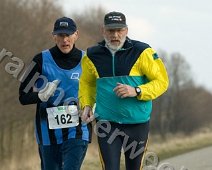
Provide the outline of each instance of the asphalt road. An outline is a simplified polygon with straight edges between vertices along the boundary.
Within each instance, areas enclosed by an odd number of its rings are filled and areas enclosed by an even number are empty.
[[[157,168],[157,170],[212,170],[212,146],[210,147],[208,147],[194,151],[193,151],[168,159],[162,161]]]

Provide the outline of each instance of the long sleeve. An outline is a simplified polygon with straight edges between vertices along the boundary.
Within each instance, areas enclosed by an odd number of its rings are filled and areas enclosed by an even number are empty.
[[[19,90],[19,100],[22,105],[34,104],[40,102],[41,102],[38,96],[38,92],[33,92],[33,85],[35,84],[32,84],[34,78],[36,78],[33,76],[39,75],[41,72],[41,66],[42,64],[41,55],[37,55],[33,60],[31,63],[32,65],[30,66],[33,68],[28,70],[32,70],[30,72],[28,71],[25,72],[25,75],[20,85]]]
[[[82,60],[82,73],[80,77],[79,86],[79,97],[80,107],[83,108],[87,105],[92,107],[94,105],[96,96],[96,79],[98,78],[98,74],[95,67],[89,58],[85,55]]]
[[[143,100],[150,100],[154,99],[158,97],[166,91],[168,87],[169,81],[167,72],[163,62],[162,61],[157,55],[155,51],[151,48],[148,48],[141,54],[140,59],[140,69],[142,73],[146,76],[149,81],[148,83],[138,86],[141,88],[141,92],[142,91],[140,96],[138,96],[138,99]]]

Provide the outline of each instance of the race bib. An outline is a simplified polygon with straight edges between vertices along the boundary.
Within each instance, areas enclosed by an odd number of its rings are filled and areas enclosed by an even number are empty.
[[[49,129],[54,129],[65,128],[74,127],[78,125],[79,123],[79,117],[78,110],[76,105],[70,105],[68,106],[61,106],[48,108],[45,110],[47,110],[49,126]]]

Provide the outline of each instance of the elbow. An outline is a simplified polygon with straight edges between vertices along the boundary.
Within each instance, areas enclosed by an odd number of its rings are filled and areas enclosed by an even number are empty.
[[[27,103],[23,98],[22,96],[19,96],[19,101],[21,105],[27,105]]]
[[[163,91],[162,89],[163,92],[161,93],[165,93],[168,89],[169,85],[169,81],[168,80],[163,82],[161,88],[162,86]]]
[[[159,96],[165,93],[168,89],[169,85],[169,81],[167,79],[166,81],[162,81],[161,84],[161,90]]]
[[[164,88],[166,92],[169,86],[169,80],[168,80],[164,83]]]

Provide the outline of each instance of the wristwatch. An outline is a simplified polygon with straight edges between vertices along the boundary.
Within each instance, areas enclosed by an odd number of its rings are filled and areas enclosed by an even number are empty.
[[[135,90],[138,97],[141,93],[141,89],[139,87],[135,87]]]

